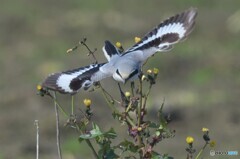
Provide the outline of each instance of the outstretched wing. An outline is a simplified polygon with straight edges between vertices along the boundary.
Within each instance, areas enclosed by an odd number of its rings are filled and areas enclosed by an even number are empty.
[[[73,94],[77,93],[82,87],[86,91],[93,83],[109,76],[110,75],[105,74],[100,71],[100,67],[101,67],[106,63],[101,63],[103,64],[94,64],[87,66],[67,71],[58,73],[51,74],[46,78],[42,84],[42,87],[45,88],[67,94]]]
[[[110,61],[111,58],[116,55],[119,55],[119,51],[118,50],[111,42],[106,40],[105,43],[105,44],[102,49],[104,53],[104,54],[108,61]]]
[[[180,41],[185,38],[190,34],[193,29],[195,23],[195,19],[197,15],[197,9],[193,8],[190,8],[184,12],[169,18],[161,23],[151,31],[144,36],[141,41],[137,43],[132,47],[125,52],[124,54],[126,54],[135,51],[140,50],[147,54],[148,57],[158,51],[167,51],[171,49],[173,44],[174,44]]]

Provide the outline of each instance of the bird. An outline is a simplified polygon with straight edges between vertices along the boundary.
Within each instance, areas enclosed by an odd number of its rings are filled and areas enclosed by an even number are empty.
[[[172,49],[174,44],[184,40],[192,31],[195,25],[195,20],[197,16],[197,9],[192,7],[165,20],[155,27],[149,32],[138,42],[134,45],[125,51],[120,53],[120,52],[110,41],[106,40],[104,45],[102,49],[107,61],[103,63],[94,64],[66,71],[55,73],[50,74],[42,83],[42,87],[51,90],[59,92],[65,94],[74,94],[78,93],[81,89],[86,90],[90,87],[95,83],[109,77],[113,77],[113,79],[119,82],[125,83],[130,80],[130,81],[134,81],[138,76],[141,71],[141,68],[145,61],[156,53],[159,52],[166,52]]]

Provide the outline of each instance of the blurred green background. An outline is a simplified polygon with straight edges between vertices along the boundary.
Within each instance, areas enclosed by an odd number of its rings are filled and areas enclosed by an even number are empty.
[[[199,12],[195,29],[188,39],[178,45],[169,53],[159,53],[150,59],[145,69],[155,67],[159,68],[160,72],[157,83],[154,87],[149,100],[150,114],[154,120],[158,108],[165,97],[165,112],[174,114],[170,127],[176,130],[176,136],[172,139],[161,142],[157,148],[158,152],[167,153],[176,158],[185,158],[185,136],[192,135],[195,139],[197,148],[203,145],[201,127],[209,127],[210,135],[217,143],[216,150],[240,150],[239,138],[240,130],[240,51],[240,0],[234,0],[154,0],[150,1],[142,0],[123,1],[105,0],[74,0],[40,0],[35,1],[29,0],[2,0],[0,7],[0,70],[1,74],[0,87],[0,159],[28,159],[35,157],[35,133],[34,120],[38,119],[40,124],[40,158],[57,158],[55,142],[55,123],[54,108],[52,102],[49,98],[42,98],[36,95],[36,85],[42,81],[49,73],[60,71],[87,65],[93,61],[87,55],[86,49],[82,48],[71,54],[66,54],[66,50],[72,47],[84,37],[89,38],[87,42],[91,48],[98,48],[97,55],[100,62],[106,61],[101,50],[105,39],[115,42],[120,41],[126,49],[134,44],[133,38],[137,36],[141,37],[162,20],[177,13],[189,8],[190,6],[197,7]],[[77,95],[77,106],[83,108],[82,99],[87,97],[93,100],[94,119],[105,131],[118,123],[111,118],[111,112],[106,105],[99,91],[91,93],[83,91]],[[61,116],[61,124],[63,155],[65,159],[86,158],[94,158],[86,144],[79,145],[77,141],[77,134],[72,130],[63,126],[65,122],[64,116]],[[119,92],[113,91],[117,84],[111,78],[102,82],[104,87],[116,97],[119,98]],[[70,111],[70,96],[59,95],[66,110]],[[124,126],[115,129],[122,134],[116,141],[126,137],[127,133]],[[220,156],[210,157],[208,149],[205,153],[205,158],[220,158]],[[129,88],[128,84],[122,87],[126,90]]]

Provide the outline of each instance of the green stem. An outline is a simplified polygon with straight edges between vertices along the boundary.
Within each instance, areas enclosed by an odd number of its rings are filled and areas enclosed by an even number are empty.
[[[98,155],[93,146],[89,139],[85,139],[86,142],[88,146],[89,146],[93,153],[96,159],[99,159]]]
[[[143,109],[144,111],[146,107],[146,103],[151,90],[152,86],[152,84],[150,84],[147,92],[144,99]]]
[[[135,127],[135,125],[132,120],[129,116],[126,116],[126,119],[129,124],[133,127]]]
[[[62,159],[61,146],[60,138],[59,123],[59,118],[58,107],[55,101],[54,102],[55,111],[56,117],[56,142],[58,155],[58,159]],[[56,99],[56,92],[54,92],[54,99]]]
[[[89,146],[93,153],[96,159],[99,159],[99,157],[91,142],[89,139],[85,139],[86,142],[88,146]],[[76,125],[78,131],[82,134],[84,134],[82,130],[80,129],[78,125]]]
[[[50,96],[54,101],[54,102],[58,107],[60,110],[65,116],[65,117],[69,118],[69,116],[66,112],[65,110],[64,112],[64,110],[61,106],[57,101],[56,96]],[[56,94],[56,92],[53,93]]]
[[[208,144],[207,141],[205,144],[201,149],[195,158],[195,159],[199,159],[199,158]]]
[[[102,91],[102,93],[104,97],[108,104],[108,105],[112,111],[119,114],[119,111],[115,108],[113,102],[112,104],[113,99],[111,102],[108,98],[105,90],[100,84],[100,87]]]
[[[140,77],[139,80],[139,87],[140,99],[138,107],[138,119],[137,117],[138,121],[138,126],[139,128],[142,122],[141,119],[142,119],[141,116],[142,102],[143,95],[142,92],[142,81]],[[140,134],[138,134],[138,142],[139,148],[142,144],[142,138]]]

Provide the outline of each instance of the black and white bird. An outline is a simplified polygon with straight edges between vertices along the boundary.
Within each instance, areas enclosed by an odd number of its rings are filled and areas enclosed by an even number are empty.
[[[108,77],[113,77],[117,81],[125,83],[129,80],[133,80],[137,77],[141,70],[141,67],[146,60],[157,52],[165,52],[171,50],[174,44],[175,44],[186,38],[191,32],[195,24],[195,20],[197,15],[197,9],[191,8],[181,13],[167,19],[162,22],[151,31],[144,36],[141,41],[140,41],[124,52],[120,54],[118,50],[110,41],[106,41],[103,50],[104,54],[108,61],[108,62],[99,64],[95,64],[63,72],[50,74],[45,80],[42,84],[42,87],[62,93],[74,94],[78,92],[81,88],[87,90],[93,83],[101,80]]]

